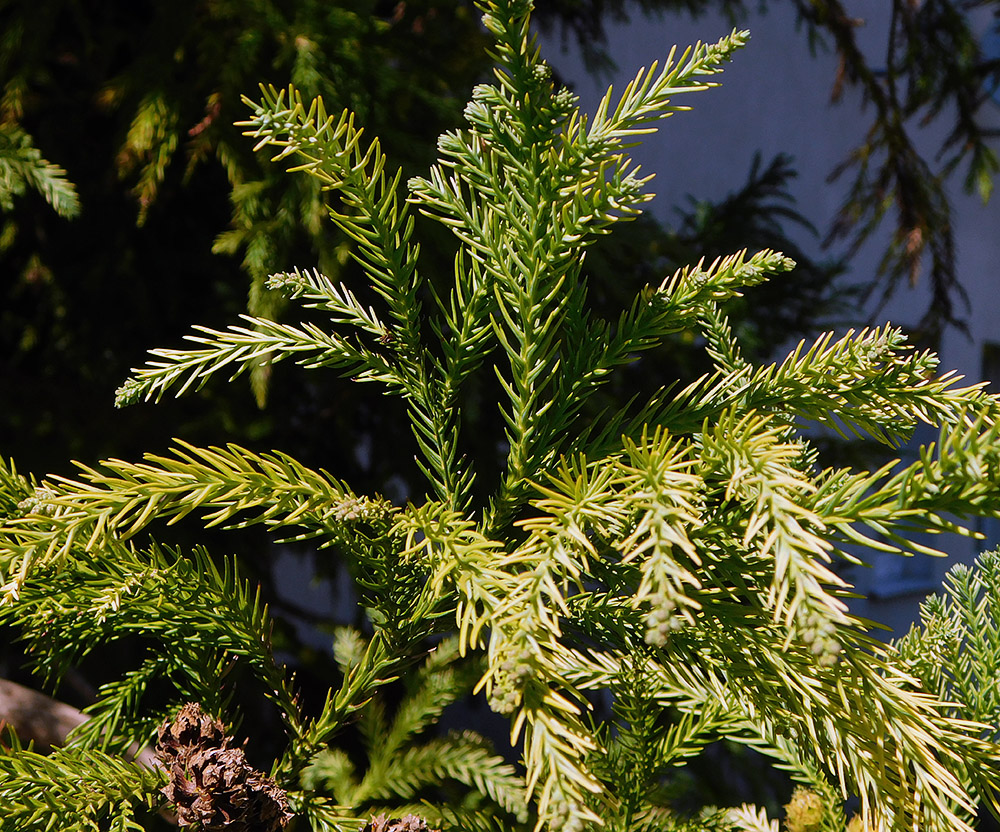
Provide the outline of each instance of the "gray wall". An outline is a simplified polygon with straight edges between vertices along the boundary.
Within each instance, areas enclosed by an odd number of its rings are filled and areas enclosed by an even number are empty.
[[[649,209],[669,222],[672,206],[685,202],[687,194],[718,200],[744,182],[753,156],[760,149],[765,161],[778,152],[792,153],[799,175],[792,188],[800,211],[821,230],[828,228],[842,201],[845,184],[828,185],[826,176],[862,138],[867,122],[858,94],[848,89],[838,105],[829,103],[837,59],[829,50],[811,54],[803,31],[797,31],[792,9],[774,1],[768,14],[753,14],[743,27],[751,30],[751,41],[718,78],[721,87],[676,98],[694,109],[673,116],[634,153],[646,173],[657,173],[651,188],[658,196]],[[983,348],[1000,340],[1000,197],[984,207],[978,197],[963,194],[959,177],[952,187],[959,274],[971,300],[967,316],[971,338],[958,331],[948,331],[941,346],[942,370],[957,369],[973,381],[984,377]],[[589,77],[573,44],[563,49],[558,35],[540,38],[544,57],[575,87],[585,111],[593,111],[609,82],[620,92],[639,68],[666,57],[672,45],[716,40],[731,28],[719,17],[646,19],[636,15],[634,21],[609,27],[609,50],[619,69],[608,78]],[[946,560],[875,558],[872,569],[852,569],[850,577],[861,591],[878,597],[856,604],[858,613],[889,624],[898,632],[905,631],[926,591],[938,586],[950,563],[973,558],[983,544],[949,535],[934,542],[952,556]],[[860,43],[875,60],[885,51],[888,3],[854,1],[846,6],[868,22],[859,32]],[[925,283],[897,295],[875,323],[916,324],[929,301]],[[867,244],[853,261],[850,279],[863,281],[875,272],[886,236]],[[933,125],[919,135],[920,144],[934,152],[944,131]],[[803,234],[803,247],[819,252],[818,243]],[[1000,525],[983,526],[997,544]],[[864,323],[872,310],[858,309],[858,321]],[[1000,107],[996,107],[996,123],[1000,127]]]

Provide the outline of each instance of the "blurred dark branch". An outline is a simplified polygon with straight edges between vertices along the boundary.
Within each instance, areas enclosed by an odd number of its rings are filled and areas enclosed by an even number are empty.
[[[72,730],[88,720],[87,716],[78,709],[25,686],[0,678],[0,724],[9,726],[24,744],[33,743],[35,752],[47,753],[54,748],[63,746]],[[134,755],[134,759],[146,767],[153,767],[157,765],[151,749],[144,748]]]

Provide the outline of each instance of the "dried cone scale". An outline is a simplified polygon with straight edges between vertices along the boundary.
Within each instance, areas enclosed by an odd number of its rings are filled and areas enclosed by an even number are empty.
[[[174,718],[159,728],[156,754],[167,770],[170,780],[162,793],[176,808],[178,823],[210,832],[280,832],[292,816],[284,791],[274,782],[248,764],[242,749],[234,746],[234,741],[226,735],[222,723],[205,713],[197,703],[187,703]]]

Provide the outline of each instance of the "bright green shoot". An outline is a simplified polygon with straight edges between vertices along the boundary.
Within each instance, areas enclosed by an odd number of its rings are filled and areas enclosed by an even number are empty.
[[[678,816],[659,798],[663,779],[720,737],[753,745],[808,786],[788,813],[826,830],[969,830],[975,803],[1000,786],[1000,749],[973,714],[942,703],[946,690],[922,688],[895,652],[871,640],[844,600],[851,590],[833,568],[858,543],[901,554],[928,550],[910,541],[911,532],[965,532],[956,517],[998,514],[1000,426],[996,399],[953,375],[936,376],[936,356],[909,348],[901,331],[889,327],[818,338],[770,367],[744,360],[722,309],[728,298],[795,265],[777,252],[738,253],[635,288],[634,301],[611,320],[599,317],[589,302],[584,255],[589,244],[639,213],[652,194],[627,151],[682,107],[676,97],[707,89],[748,35],[741,32],[667,56],[584,116],[570,92],[557,88],[530,35],[528,0],[482,0],[485,24],[495,38],[496,81],[474,89],[464,126],[440,137],[438,164],[406,184],[350,113],[330,116],[321,101],[265,87],[243,127],[258,147],[337,194],[331,218],[351,239],[368,285],[351,287],[301,269],[272,276],[271,286],[327,316],[326,323],[282,323],[253,317],[222,331],[198,328],[185,349],[162,349],[118,391],[119,406],[197,390],[220,372],[234,379],[265,359],[330,370],[404,398],[425,485],[403,506],[354,492],[347,483],[283,454],[179,445],[171,454],[84,469],[80,481],[52,478],[37,488],[5,470],[8,518],[0,528],[1,621],[22,627],[53,678],[102,641],[128,630],[164,642],[163,653],[104,691],[75,747],[111,753],[148,741],[165,714],[143,711],[143,693],[154,676],[173,683],[177,704],[193,699],[232,722],[240,704],[217,694],[229,661],[248,667],[282,716],[285,742],[270,774],[301,821],[317,829],[357,829],[359,813],[389,797],[378,771],[424,783],[411,763],[417,759],[482,793],[474,801],[424,812],[442,827],[483,829],[532,821],[555,830],[772,829],[765,812],[753,806],[713,808],[695,819]],[[193,512],[211,525],[263,524],[285,537],[333,548],[352,572],[374,631],[360,641],[318,715],[301,712],[291,677],[269,652],[269,614],[229,561],[223,569],[205,552],[169,551],[143,538],[153,520],[175,521]],[[476,691],[504,718],[521,756],[523,780],[474,738],[412,745],[413,737],[441,712],[430,684],[458,657],[481,662]],[[594,394],[619,369],[682,329],[700,332],[716,370],[687,387],[598,412]],[[898,445],[921,423],[940,425],[940,439],[907,468],[892,464],[876,472],[823,468],[799,426],[805,421]],[[506,460],[499,478],[463,452],[462,391],[474,376],[497,381]],[[412,706],[390,721],[373,696],[447,632]],[[455,236],[454,275],[423,275],[413,211],[444,224]],[[149,805],[149,779],[73,749],[61,761],[134,790],[134,805]],[[359,776],[335,737],[362,713],[374,774]],[[858,796],[860,813],[848,826],[842,801]],[[394,738],[391,750],[371,740],[379,725]],[[22,800],[0,780],[3,801]]]

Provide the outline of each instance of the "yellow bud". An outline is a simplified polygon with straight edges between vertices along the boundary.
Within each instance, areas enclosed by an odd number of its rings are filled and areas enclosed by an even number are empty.
[[[819,828],[823,818],[823,807],[821,798],[817,793],[798,785],[794,791],[790,801],[785,807],[786,813],[786,826],[789,832],[813,832]]]

